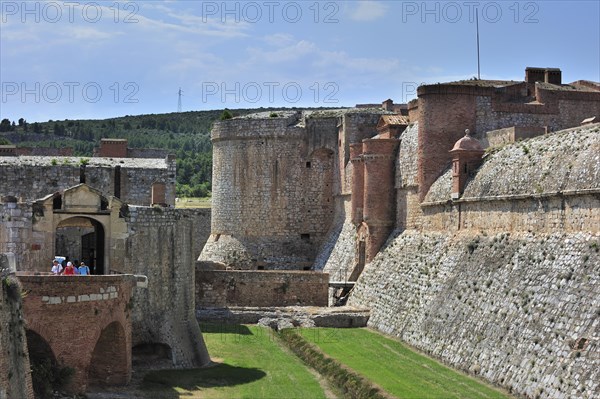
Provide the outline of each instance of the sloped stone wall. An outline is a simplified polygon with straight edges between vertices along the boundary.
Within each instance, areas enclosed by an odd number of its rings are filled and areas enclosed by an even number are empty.
[[[600,234],[583,232],[535,234],[526,232],[486,234],[465,231],[454,234],[408,230],[396,234],[388,241],[387,246],[365,269],[349,301],[350,305],[371,307],[369,326],[397,337],[453,366],[479,376],[525,397],[558,398],[564,397],[597,398],[600,394],[600,301],[597,288],[600,283]]]

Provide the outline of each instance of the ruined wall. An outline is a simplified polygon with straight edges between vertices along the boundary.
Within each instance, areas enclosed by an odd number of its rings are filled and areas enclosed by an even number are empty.
[[[370,326],[397,337],[456,367],[480,376],[521,395],[546,398],[566,397],[593,398],[600,394],[600,369],[598,325],[599,321],[597,289],[600,279],[600,234],[584,232],[539,234],[523,232],[483,234],[471,230],[453,234],[407,230],[392,237],[387,246],[362,274],[348,304],[371,307]]]
[[[210,361],[195,315],[195,262],[210,231],[210,210],[200,209],[173,209],[158,207],[139,207],[131,206],[126,220],[128,225],[123,272],[146,275],[148,279],[148,288],[137,293],[134,299],[133,316],[133,346],[144,343],[159,343],[168,345],[171,349],[171,359],[175,367],[197,367],[205,365]]]
[[[21,399],[33,399],[33,394],[27,345],[25,333],[20,284],[10,272],[14,266],[9,259],[12,255],[0,253],[0,398]]]
[[[284,306],[328,306],[328,292],[329,274],[318,272],[284,271],[286,272],[274,271],[205,270],[197,270],[196,277],[196,308],[210,307],[249,306],[253,307]]]
[[[216,123],[212,131],[213,149],[213,209],[211,226],[212,234],[201,259],[227,263],[236,268],[271,268],[296,269],[310,266],[332,222],[334,210],[333,189],[334,154],[337,141],[336,117],[314,118],[308,115],[301,119],[299,114],[287,112],[276,118],[262,117],[235,119]]]
[[[45,157],[25,156],[23,157],[1,157],[0,162],[0,174],[4,177],[0,182],[0,192],[4,196],[13,196],[24,201],[32,201],[76,185],[83,182],[99,190],[108,196],[118,194],[121,200],[128,203],[138,205],[151,205],[151,187],[154,182],[162,182],[166,184],[166,204],[173,206],[175,202],[175,158],[159,159],[121,159],[99,158],[63,157]],[[118,188],[114,187],[116,181],[120,181]]]

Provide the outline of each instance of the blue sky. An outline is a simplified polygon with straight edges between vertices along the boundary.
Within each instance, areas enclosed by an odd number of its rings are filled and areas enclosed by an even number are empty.
[[[412,99],[419,84],[466,79],[477,75],[475,12],[479,18],[481,53],[481,77],[485,79],[523,80],[525,66],[558,67],[563,70],[563,83],[583,79],[600,81],[600,6],[598,1],[295,1],[152,1],[110,2],[60,1],[30,2],[0,0],[0,117],[15,120],[22,117],[29,121],[107,118],[117,116],[177,111],[179,87],[183,90],[182,111],[251,107],[351,106],[357,103],[378,103],[390,97],[397,103]]]

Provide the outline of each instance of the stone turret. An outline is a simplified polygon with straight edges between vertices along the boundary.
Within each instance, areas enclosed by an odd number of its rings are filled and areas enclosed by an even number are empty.
[[[363,143],[352,143],[350,146],[350,160],[352,163],[352,184],[351,207],[351,219],[353,224],[357,225],[361,223],[363,219],[364,195],[364,161],[362,157]]]
[[[450,153],[452,156],[452,199],[457,199],[463,193],[466,181],[471,173],[481,164],[484,151],[479,141],[472,136],[469,129],[465,129],[465,136],[456,142]]]
[[[367,263],[373,259],[391,232],[393,228],[395,218],[394,165],[395,156],[400,140],[393,139],[363,139],[363,156],[365,169],[364,174],[364,203],[363,218],[369,229],[369,237],[366,250],[366,259]]]

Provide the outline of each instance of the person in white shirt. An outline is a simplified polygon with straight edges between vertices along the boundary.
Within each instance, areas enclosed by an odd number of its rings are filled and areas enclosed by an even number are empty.
[[[59,275],[61,274],[63,269],[59,262],[55,259],[53,262],[53,265],[51,271],[54,275]]]

